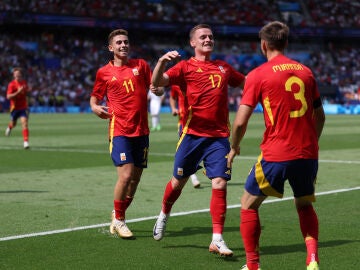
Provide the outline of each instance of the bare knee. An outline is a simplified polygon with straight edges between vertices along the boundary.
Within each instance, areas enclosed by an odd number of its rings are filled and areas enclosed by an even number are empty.
[[[305,207],[313,205],[311,204],[313,203],[309,200],[303,197],[298,197],[300,198],[295,198],[295,205],[297,209],[300,209]]]
[[[215,189],[225,190],[227,187],[227,181],[223,178],[218,177],[213,179],[212,180],[212,188]]]
[[[170,181],[171,181],[172,186],[174,190],[182,190],[186,183],[189,177],[186,178],[178,179],[173,176]]]
[[[241,198],[241,208],[244,209],[252,209],[256,210],[260,207],[262,203],[266,198],[266,196],[262,196],[254,195],[251,194],[245,190],[243,195]]]

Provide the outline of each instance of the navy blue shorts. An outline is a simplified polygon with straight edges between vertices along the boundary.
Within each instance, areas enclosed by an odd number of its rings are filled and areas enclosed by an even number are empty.
[[[133,163],[136,167],[143,168],[147,168],[148,155],[149,143],[149,139],[148,135],[144,136],[132,137],[119,136],[113,137],[110,143],[109,148],[111,157],[113,162],[115,166],[120,166],[124,164]]]
[[[310,159],[302,159],[280,162],[268,162],[263,159],[261,154],[256,164],[252,168],[248,176],[245,184],[245,188],[250,194],[257,195],[273,196],[281,198],[283,197],[285,180],[288,180],[293,192],[295,198],[308,196],[310,201],[315,201],[315,195],[314,197],[316,179],[318,168],[318,160]]]
[[[26,109],[22,110],[15,110],[11,111],[10,115],[11,121],[16,122],[18,118],[23,117],[28,118],[29,116],[29,111]]]
[[[177,150],[175,154],[175,159],[173,172],[173,176],[178,179],[189,177],[191,175],[201,168],[200,163],[203,162],[206,176],[210,179],[221,177],[227,180],[231,180],[231,169],[227,167],[227,156],[230,150],[230,146],[228,138],[214,138],[200,137],[187,134],[183,134],[179,141]]]

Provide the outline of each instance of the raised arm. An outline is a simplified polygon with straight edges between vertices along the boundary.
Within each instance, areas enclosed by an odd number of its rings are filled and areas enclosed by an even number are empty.
[[[165,54],[161,57],[159,59],[153,71],[152,78],[152,85],[156,87],[163,86],[167,86],[169,83],[169,77],[164,73],[165,71],[166,66],[167,62],[180,58],[180,54],[176,51],[170,51]]]

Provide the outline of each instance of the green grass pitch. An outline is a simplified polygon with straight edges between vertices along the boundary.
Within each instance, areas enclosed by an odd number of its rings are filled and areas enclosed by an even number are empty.
[[[210,269],[238,269],[246,262],[239,230],[239,199],[242,193],[245,178],[258,155],[264,125],[260,114],[253,115],[248,126],[248,131],[241,146],[242,155],[234,161],[233,175],[228,187],[228,208],[224,237],[234,254],[233,258],[223,258],[207,252],[211,237],[211,219],[208,211],[211,188],[209,180],[199,171],[198,175],[202,185],[201,189],[194,189],[189,183],[174,206],[164,239],[159,242],[152,240],[152,228],[160,209],[164,188],[172,173],[173,157],[177,141],[176,118],[168,114],[161,114],[162,131],[150,134],[149,167],[145,170],[134,201],[127,213],[128,225],[136,236],[136,240],[124,240],[110,235],[108,231],[116,173],[108,153],[107,122],[91,114],[31,114],[30,119],[30,150],[23,150],[20,124],[15,128],[10,137],[5,137],[4,132],[9,118],[8,114],[0,114],[0,221],[0,269]],[[315,208],[319,216],[320,229],[319,250],[321,269],[358,269],[360,265],[358,254],[360,247],[359,227],[360,223],[360,177],[358,172],[360,163],[360,115],[328,115],[320,145],[320,159]],[[279,201],[270,197],[260,209],[262,232],[260,245],[262,269],[305,269],[305,258],[306,254],[289,188],[287,183],[284,199]]]

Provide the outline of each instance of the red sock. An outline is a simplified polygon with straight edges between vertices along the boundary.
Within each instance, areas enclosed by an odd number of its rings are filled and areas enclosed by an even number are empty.
[[[318,246],[317,248],[319,230],[318,221],[317,215],[312,205],[310,205],[297,210],[299,218],[300,224],[300,228],[306,244],[307,252],[306,264],[308,265],[311,261],[315,261],[319,262],[318,253]]]
[[[134,197],[126,196],[126,200],[125,198],[126,204],[126,209],[129,207],[132,202]]]
[[[125,218],[125,213],[127,206],[127,201],[125,200],[114,200],[114,206],[115,214],[115,218],[118,219],[124,220]]]
[[[259,242],[261,231],[260,221],[259,216],[257,210],[249,209],[241,209],[240,232],[242,236],[244,247],[246,254],[246,262],[249,270],[258,270],[260,262],[259,249]]]
[[[307,252],[306,265],[313,261],[319,262],[318,254],[317,249],[318,251],[318,242],[316,239],[309,237],[309,238],[305,240],[306,248],[307,248]]]
[[[30,129],[26,128],[22,130],[23,138],[24,141],[28,141],[29,139],[29,130]]]
[[[8,124],[8,128],[11,129],[13,128],[13,125],[12,124]]]
[[[171,210],[173,205],[179,197],[181,193],[182,190],[174,190],[172,186],[171,182],[170,180],[166,186],[163,198],[162,207],[162,211],[166,214],[170,213]]]
[[[226,209],[227,205],[226,200],[227,190],[212,189],[212,194],[210,202],[210,212],[212,219],[213,233],[222,234],[223,232],[224,225],[225,221]]]

